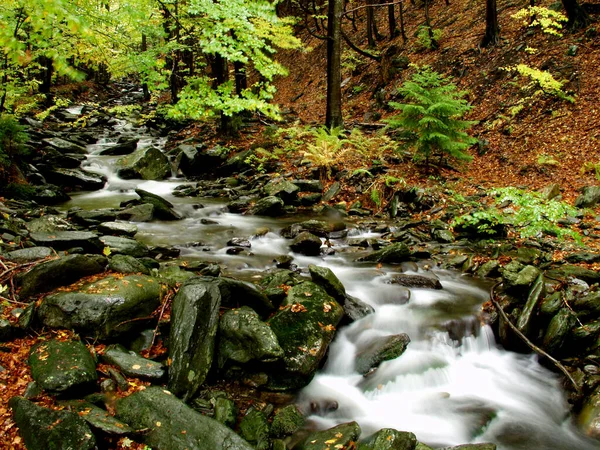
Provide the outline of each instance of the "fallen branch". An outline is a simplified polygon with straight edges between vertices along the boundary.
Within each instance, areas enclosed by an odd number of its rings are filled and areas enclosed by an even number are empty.
[[[503,309],[495,298],[495,290],[502,282],[500,281],[493,285],[490,290],[490,298],[492,303],[504,320],[515,333],[529,348],[538,354],[550,360],[571,382],[578,394],[581,393],[581,389],[566,368],[560,362],[543,350],[534,344],[512,323]]]

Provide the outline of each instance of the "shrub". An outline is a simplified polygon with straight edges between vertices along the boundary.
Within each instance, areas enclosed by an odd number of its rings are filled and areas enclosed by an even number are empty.
[[[409,81],[405,82],[399,91],[409,103],[402,103],[390,102],[390,106],[402,113],[387,120],[388,128],[399,131],[399,137],[405,139],[408,145],[414,147],[416,151],[416,156],[424,157],[427,166],[431,156],[437,154],[441,157],[445,155],[464,160],[473,159],[465,150],[476,143],[476,139],[468,135],[466,131],[477,122],[463,120],[464,115],[473,108],[463,97],[467,94],[458,90],[456,86],[443,76],[434,71],[428,65],[418,69]]]
[[[559,36],[563,34],[559,32],[562,28],[562,22],[566,23],[568,19],[564,14],[544,7],[536,6],[530,6],[520,10],[511,16],[513,19],[522,20],[523,26],[534,27],[539,26],[543,33]]]
[[[19,165],[22,161],[22,157],[26,155],[24,145],[28,138],[23,126],[19,125],[15,118],[9,115],[0,115],[0,181],[5,182],[7,181],[10,167],[14,165]]]
[[[435,49],[439,47],[438,43],[443,33],[441,29],[434,29],[431,27],[423,25],[418,28],[417,33],[417,37],[418,45],[423,49],[428,50]]]
[[[564,82],[556,80],[549,72],[533,68],[523,64],[519,64],[515,66],[504,67],[504,70],[518,73],[522,76],[529,78],[532,86],[539,88],[539,92],[565,100],[571,103],[575,102],[574,97],[568,95],[562,90]]]

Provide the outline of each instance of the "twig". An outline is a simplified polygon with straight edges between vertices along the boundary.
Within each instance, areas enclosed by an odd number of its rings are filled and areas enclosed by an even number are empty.
[[[172,297],[171,295],[165,295],[165,297],[163,303],[157,322],[153,335],[149,348],[150,350],[153,346],[158,332],[159,325],[160,327],[160,322],[163,316],[164,312]]]
[[[581,393],[581,389],[568,371],[560,362],[543,350],[531,342],[510,320],[498,302],[495,298],[495,289],[503,282],[501,281],[493,285],[490,290],[490,298],[492,303],[504,320],[509,326],[523,341],[531,349],[538,354],[547,358],[569,379],[577,392],[577,393]]]

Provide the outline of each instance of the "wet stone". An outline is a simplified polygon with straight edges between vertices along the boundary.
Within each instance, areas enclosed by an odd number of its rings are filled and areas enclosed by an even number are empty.
[[[296,448],[300,450],[325,450],[328,448],[337,448],[335,447],[343,449],[348,448],[352,448],[359,437],[361,433],[361,429],[357,422],[350,422],[341,424],[329,429],[312,433]]]
[[[118,436],[131,434],[134,430],[126,424],[116,419],[105,410],[98,407],[91,403],[81,400],[73,400],[69,401],[61,402],[61,405],[79,414],[81,418],[87,422],[91,427],[109,435]]]
[[[160,380],[165,376],[166,372],[164,367],[161,363],[144,358],[132,351],[129,351],[119,345],[111,345],[106,350],[102,356],[102,360],[108,364],[116,366],[127,376],[153,380]]]

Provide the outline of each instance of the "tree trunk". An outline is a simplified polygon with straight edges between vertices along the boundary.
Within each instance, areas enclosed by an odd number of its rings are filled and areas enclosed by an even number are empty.
[[[326,118],[326,127],[330,129],[338,127],[343,127],[341,87],[341,28],[342,6],[342,0],[330,0],[328,8],[328,29],[327,52],[327,95]]]
[[[406,43],[407,39],[404,23],[404,14],[403,7],[404,3],[402,1],[399,6],[400,29],[400,31],[403,42]]]
[[[497,9],[496,0],[486,0],[486,28],[484,36],[481,42],[481,47],[486,47],[489,45],[495,45],[499,43],[500,36],[499,35],[499,29],[497,13]]]
[[[225,58],[218,54],[216,54],[211,60],[211,64],[212,74],[214,78],[213,89],[217,89],[221,85],[225,83],[229,80],[228,62]],[[232,136],[238,131],[233,127],[233,121],[231,116],[227,116],[222,111],[220,114],[220,119],[219,130],[221,134]]]
[[[431,25],[429,13],[429,1],[431,0],[426,0],[424,1],[425,9],[425,20],[427,29],[431,43],[431,48],[435,50],[439,48],[439,45],[434,36],[433,30]]]
[[[591,23],[591,19],[587,12],[580,5],[577,0],[562,0],[562,3],[567,15],[568,19],[567,27],[571,30],[574,30],[584,28]]]
[[[373,26],[374,20],[374,11],[373,7],[369,6],[367,7],[366,16],[367,20],[366,21],[367,34],[368,48],[374,48],[376,44],[375,45],[375,40],[373,32],[374,28]],[[372,0],[367,0],[367,4],[371,4]]]
[[[391,40],[399,35],[399,31],[397,27],[396,19],[395,15],[394,6],[395,5],[391,4],[389,5],[388,6],[388,20],[389,24],[390,40]]]
[[[149,101],[151,98],[149,89],[148,85],[145,81],[142,85],[143,97],[144,101]],[[142,53],[146,51],[147,51],[147,38],[146,34],[142,34],[141,49],[140,49]]]
[[[243,91],[247,89],[247,83],[246,68],[244,64],[236,61],[234,65],[235,80],[236,92],[239,97]]]

